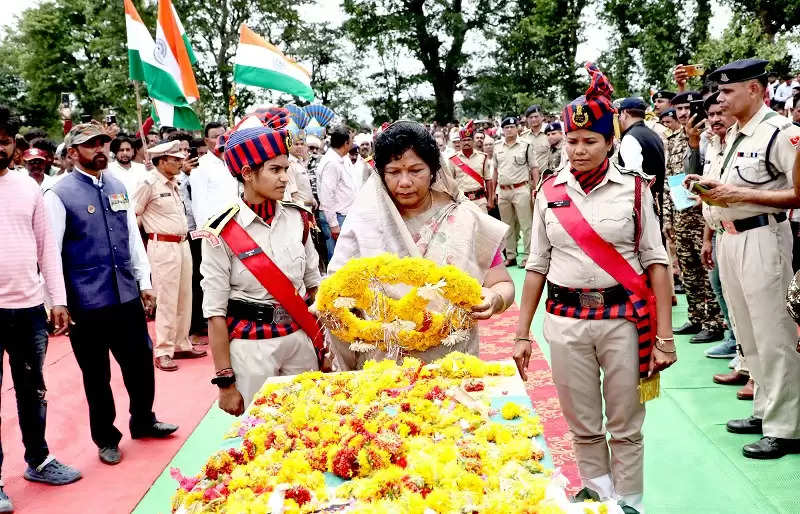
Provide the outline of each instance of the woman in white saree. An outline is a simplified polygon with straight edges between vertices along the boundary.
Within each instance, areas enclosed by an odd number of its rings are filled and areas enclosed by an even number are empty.
[[[441,265],[453,265],[474,278],[483,285],[483,303],[473,308],[472,317],[477,320],[485,319],[504,311],[514,300],[514,285],[504,265],[501,249],[508,226],[485,214],[464,196],[442,170],[441,156],[434,139],[420,123],[398,120],[378,136],[375,146],[376,172],[365,183],[344,222],[328,272],[333,274],[352,258],[376,256],[387,252],[403,257],[423,257]],[[349,344],[329,334],[334,358],[334,368],[338,370],[360,369],[366,360],[387,358],[383,351],[355,352],[350,349]],[[476,324],[467,339],[452,346],[437,345],[423,352],[404,352],[390,356],[399,359],[408,354],[429,362],[455,350],[478,355],[478,329]],[[410,289],[406,286],[386,286],[387,294],[399,298]]]

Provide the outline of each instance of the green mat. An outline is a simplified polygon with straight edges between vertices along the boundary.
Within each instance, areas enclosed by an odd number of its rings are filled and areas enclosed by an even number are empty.
[[[645,501],[647,514],[800,514],[800,454],[773,461],[758,461],[744,458],[741,453],[741,446],[756,440],[755,436],[729,434],[725,429],[725,423],[732,418],[751,415],[752,402],[738,401],[735,396],[736,387],[716,385],[711,380],[712,374],[727,372],[727,359],[707,359],[702,352],[713,345],[693,345],[688,342],[689,336],[677,336],[679,361],[662,375],[662,397],[649,403],[645,427]],[[143,514],[170,513],[170,498],[177,484],[169,477],[169,468],[175,466],[187,473],[197,472],[212,452],[218,448],[222,436],[234,419],[213,406],[197,428],[141,501],[134,512]],[[543,309],[539,308],[531,328],[548,360],[549,348],[542,336]],[[678,327],[687,320],[685,298],[681,296],[679,305],[673,309],[673,324]],[[517,300],[520,300],[525,271],[514,267],[510,272],[517,287]]]

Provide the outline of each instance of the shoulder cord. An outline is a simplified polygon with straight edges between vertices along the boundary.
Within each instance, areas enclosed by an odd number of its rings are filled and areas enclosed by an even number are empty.
[[[638,255],[642,230],[641,208],[642,202],[642,177],[636,174],[635,179],[634,204],[633,210],[634,222],[634,251]]]

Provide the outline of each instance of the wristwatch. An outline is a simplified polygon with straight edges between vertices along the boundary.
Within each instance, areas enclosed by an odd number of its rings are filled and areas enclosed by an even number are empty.
[[[211,379],[211,383],[218,386],[220,388],[225,388],[230,386],[234,384],[236,380],[235,376],[221,376],[215,377]]]

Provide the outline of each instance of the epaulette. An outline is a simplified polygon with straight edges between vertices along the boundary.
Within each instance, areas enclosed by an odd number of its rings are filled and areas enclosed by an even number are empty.
[[[309,214],[313,214],[312,211],[305,206],[293,202],[285,201],[280,201],[280,204],[285,207],[291,207],[305,212]]]
[[[202,230],[209,232],[217,237],[226,224],[237,214],[240,209],[238,203],[226,208],[219,213],[211,217]]]
[[[774,116],[764,120],[765,123],[776,128],[779,132],[787,137],[794,148],[800,148],[800,127],[796,126],[791,120],[783,116]]]
[[[536,187],[536,191],[538,192],[546,181],[556,177],[558,174],[557,170],[545,169],[541,174],[539,181]]]
[[[640,176],[642,178],[648,181],[653,180],[654,177],[643,172],[643,170],[638,169],[634,169],[624,168],[617,164],[618,171],[624,175]]]
[[[151,172],[147,174],[143,181],[149,185],[151,185],[155,184],[156,180],[157,176],[156,178],[155,172],[151,171]]]

